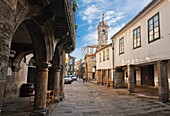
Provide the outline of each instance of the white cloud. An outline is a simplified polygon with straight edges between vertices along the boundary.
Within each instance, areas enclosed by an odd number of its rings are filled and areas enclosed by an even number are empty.
[[[87,4],[98,3],[105,3],[107,1],[105,0],[81,0],[83,4]]]
[[[91,24],[88,28],[88,31],[90,31],[94,29],[94,28]]]
[[[99,9],[94,5],[92,5],[88,7],[84,10],[82,11],[80,11],[80,16],[82,16],[82,20],[87,21],[89,24],[92,23],[93,20],[98,18],[98,13],[102,12],[99,10],[101,9]]]
[[[117,12],[113,11],[107,11],[105,14],[105,21],[110,25],[111,25],[117,21],[120,20],[124,18],[124,13],[120,11],[115,11]]]
[[[98,40],[97,42],[98,35],[97,30],[95,31],[92,32],[92,31],[83,37],[83,41],[84,41],[83,45],[84,47],[88,45],[97,44]]]
[[[112,36],[118,32],[121,28],[125,26],[124,22],[123,24],[117,26],[111,27],[109,28],[108,35],[108,41],[109,39],[108,43],[111,43],[111,40],[110,40]]]

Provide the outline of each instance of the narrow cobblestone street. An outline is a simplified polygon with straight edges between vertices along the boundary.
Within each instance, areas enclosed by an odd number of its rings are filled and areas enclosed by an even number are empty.
[[[51,116],[128,116],[126,115],[137,116],[166,116],[170,115],[170,104],[164,104],[160,102],[159,103],[157,99],[153,99],[137,96],[133,94],[129,94],[125,89],[114,89],[99,85],[94,84],[89,82],[83,83],[82,80],[77,80],[79,81],[75,81],[71,84],[65,84],[65,100],[57,104],[56,106],[50,115]]]

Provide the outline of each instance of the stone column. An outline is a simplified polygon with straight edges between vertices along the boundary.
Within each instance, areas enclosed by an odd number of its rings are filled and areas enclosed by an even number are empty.
[[[53,88],[55,91],[55,97],[59,97],[60,89],[60,67],[59,66],[55,66],[51,68],[53,68]]]
[[[101,85],[104,85],[104,79],[103,70],[101,70],[101,73],[102,81]]]
[[[131,93],[135,92],[134,91],[135,84],[134,81],[134,67],[131,65],[127,65],[128,81],[128,91]]]
[[[64,71],[65,69],[63,67],[62,65],[60,76],[60,93],[59,94],[61,102],[63,100],[65,96],[64,95],[64,74],[65,76]]]
[[[108,80],[107,78],[108,82],[107,87],[110,87],[110,76],[109,72],[110,74],[110,69],[107,70],[107,74]]]
[[[158,76],[158,88],[159,100],[164,103],[169,101],[169,92],[168,87],[169,87],[168,83],[167,68],[167,61],[159,61],[157,62]]]
[[[43,62],[39,63],[36,63],[37,69],[36,81],[35,86],[35,98],[34,111],[37,112],[37,111],[40,112],[44,112],[46,110],[46,106],[47,92],[48,75],[48,69],[50,65],[48,62]]]

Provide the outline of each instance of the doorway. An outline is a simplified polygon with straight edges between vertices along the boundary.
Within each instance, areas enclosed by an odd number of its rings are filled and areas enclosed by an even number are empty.
[[[154,86],[154,65],[149,65],[141,67],[141,85],[146,86]]]

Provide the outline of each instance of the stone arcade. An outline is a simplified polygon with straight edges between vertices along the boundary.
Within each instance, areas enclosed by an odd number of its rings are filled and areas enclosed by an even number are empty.
[[[46,105],[47,89],[52,89],[56,90],[55,96],[63,97],[63,84],[62,80],[64,76],[65,70],[65,53],[69,53],[75,49],[75,20],[73,8],[74,3],[70,0],[6,0],[2,0],[0,3],[1,10],[0,11],[0,75],[0,114],[1,114],[3,102],[4,98],[10,98],[19,96],[20,87],[22,83],[27,82],[35,82],[35,99],[34,112],[36,111],[41,114],[46,109]],[[28,65],[30,66],[28,69]]]

